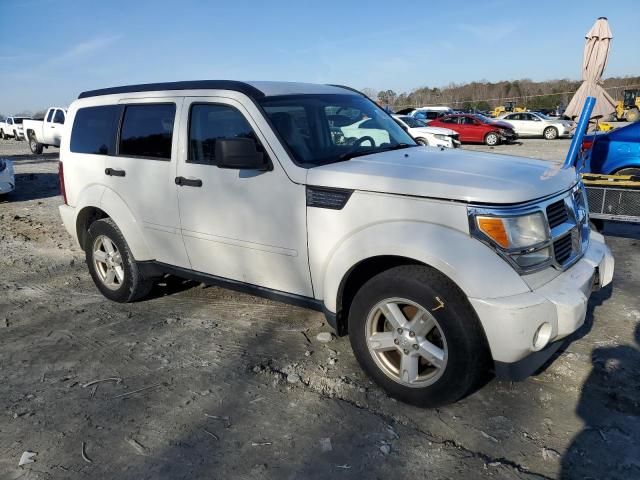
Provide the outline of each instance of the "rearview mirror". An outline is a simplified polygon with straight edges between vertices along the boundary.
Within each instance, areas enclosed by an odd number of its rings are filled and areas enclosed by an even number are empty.
[[[264,153],[257,150],[257,146],[255,140],[248,138],[226,138],[226,139],[217,139],[215,149],[215,157],[216,163],[219,168],[261,170],[263,171],[270,170],[270,165]]]

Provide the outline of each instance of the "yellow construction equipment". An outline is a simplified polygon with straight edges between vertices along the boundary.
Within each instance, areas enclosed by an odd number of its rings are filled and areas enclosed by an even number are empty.
[[[515,101],[506,101],[504,105],[495,107],[491,112],[492,117],[498,117],[504,113],[508,113],[515,112],[515,113],[522,112],[526,112],[528,108],[524,107],[517,107]]]
[[[616,116],[618,121],[626,120],[630,122],[635,122],[640,120],[640,89],[629,89],[623,91],[623,100],[616,102]]]

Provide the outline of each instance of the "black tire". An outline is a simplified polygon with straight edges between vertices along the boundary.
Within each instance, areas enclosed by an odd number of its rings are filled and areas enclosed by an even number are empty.
[[[559,134],[558,130],[554,127],[550,126],[551,127],[546,127],[543,132],[543,137],[548,140],[554,140],[558,138],[558,134]]]
[[[93,280],[96,286],[104,296],[110,300],[121,303],[133,302],[141,299],[148,295],[153,285],[153,280],[144,278],[120,230],[110,218],[105,218],[93,222],[89,228],[84,248],[88,267]],[[124,279],[116,289],[108,287],[102,277],[94,260],[94,245],[98,239],[105,237],[109,239],[116,247],[121,256],[121,266],[124,272]]]
[[[38,142],[36,137],[34,133],[29,134],[29,145],[30,149],[33,154],[42,154],[43,149],[43,145]]]
[[[484,141],[484,143],[489,146],[496,146],[500,144],[500,139],[498,134],[494,132],[490,132],[485,136]]]
[[[7,141],[8,137],[4,132],[4,130],[0,130],[0,138]]]
[[[638,177],[639,180],[640,178],[640,168],[638,167],[631,167],[629,168],[624,168],[619,170],[614,173],[617,175],[626,175]]]
[[[19,136],[17,132],[14,129],[13,133],[13,137],[14,141],[21,141]]]
[[[429,142],[424,138],[417,138],[415,140],[418,145],[425,146],[429,146]]]
[[[630,122],[635,122],[640,120],[640,110],[637,108],[632,108],[627,112],[626,119]]]
[[[591,229],[596,231],[597,232],[602,232],[604,229],[604,220],[602,219],[590,219],[589,224],[590,222],[590,227]]]
[[[410,265],[396,267],[376,275],[363,285],[355,296],[349,311],[348,325],[351,345],[358,362],[371,378],[393,397],[410,404],[426,407],[435,407],[453,403],[477,388],[488,375],[491,359],[485,335],[476,314],[463,293],[453,282],[436,270],[423,266]],[[389,298],[400,298],[412,301],[429,311],[438,324],[446,341],[447,359],[440,376],[431,384],[417,388],[403,385],[386,373],[377,363],[367,345],[367,320],[377,304]]]

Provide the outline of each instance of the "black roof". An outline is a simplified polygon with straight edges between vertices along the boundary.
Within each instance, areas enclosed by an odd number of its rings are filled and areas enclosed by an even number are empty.
[[[196,81],[185,81],[175,82],[153,83],[123,86],[100,89],[82,92],[78,97],[79,99],[91,97],[115,94],[141,92],[171,90],[187,90],[216,89],[237,91],[255,99],[264,97],[265,95],[261,90],[247,83],[238,81],[226,80],[198,80]]]

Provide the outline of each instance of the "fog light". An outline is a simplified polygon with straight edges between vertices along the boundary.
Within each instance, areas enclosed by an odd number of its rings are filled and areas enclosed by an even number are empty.
[[[550,339],[552,331],[552,326],[548,323],[543,323],[536,331],[533,338],[533,347],[534,351],[538,351],[544,348],[548,343]]]

